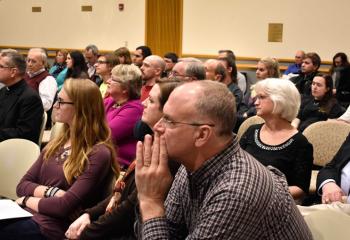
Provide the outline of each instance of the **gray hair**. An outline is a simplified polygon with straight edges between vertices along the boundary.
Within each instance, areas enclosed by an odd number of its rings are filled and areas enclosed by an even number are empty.
[[[129,95],[129,99],[138,99],[140,98],[142,82],[141,75],[142,75],[141,71],[138,67],[134,65],[124,64],[119,64],[112,69],[111,74],[112,72],[112,77],[118,78],[118,80],[120,80],[121,85],[127,90]]]
[[[41,56],[43,63],[44,66],[48,65],[47,64],[47,55],[46,50],[45,50],[42,48],[32,48],[28,51],[28,55],[31,52],[39,52]]]
[[[230,136],[235,125],[236,117],[236,109],[234,96],[224,84],[219,82],[208,80],[201,81],[197,81],[186,84],[194,84],[198,85],[201,89],[196,101],[195,105],[196,113],[203,118],[207,118],[213,121],[216,127],[216,131],[219,136]]]
[[[94,54],[93,55],[97,56],[99,53],[99,51],[96,45],[92,44],[88,44],[90,45],[86,46],[85,50],[87,51],[92,50],[90,51]]]
[[[268,95],[274,104],[273,113],[280,115],[284,119],[290,122],[295,119],[299,110],[301,100],[300,93],[292,82],[286,79],[271,78],[267,78],[258,82],[255,86],[255,91],[257,92],[262,91]]]
[[[206,76],[205,68],[202,62],[185,62],[185,75],[188,77],[194,78],[198,80],[203,80],[207,77]]]
[[[0,52],[0,56],[3,57],[7,57],[8,59],[8,63],[11,67],[15,67],[18,69],[20,77],[21,75],[22,77],[25,73],[26,69],[26,62],[24,56],[19,53],[15,50],[11,49],[5,49]]]

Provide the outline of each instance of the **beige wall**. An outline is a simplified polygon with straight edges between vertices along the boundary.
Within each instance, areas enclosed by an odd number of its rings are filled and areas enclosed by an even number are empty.
[[[293,58],[296,50],[300,48],[309,51],[317,51],[323,60],[330,60],[336,52],[343,51],[350,54],[350,22],[349,17],[350,1],[346,0],[273,0],[184,0],[183,52],[187,54],[216,54],[217,50],[224,48],[233,49],[238,56],[254,57],[271,56],[282,58]],[[282,43],[267,43],[267,29],[268,23],[284,23],[284,34]]]
[[[183,54],[216,54],[218,49],[226,48],[233,49],[238,56],[253,57],[272,56],[282,58],[293,58],[295,50],[300,49],[319,52],[323,60],[330,60],[336,51],[343,51],[350,54],[350,22],[347,16],[350,8],[350,0],[296,0],[292,1],[282,0],[184,0],[183,49]],[[145,25],[145,0],[9,0],[0,0],[0,45],[31,46],[78,48],[83,48],[90,43],[95,43],[100,49],[113,50],[126,44],[131,50],[144,43]],[[267,43],[267,27],[268,23],[284,23],[283,43]],[[81,5],[93,5],[93,12],[80,12]],[[42,6],[42,13],[36,13],[31,12],[31,6]],[[117,9],[118,3],[125,3],[125,10],[121,13]]]
[[[63,47],[70,48],[84,48],[87,44],[92,43],[96,44],[100,49],[109,50],[114,50],[119,47],[126,45],[132,49],[140,45],[144,44],[145,4],[144,0],[72,0],[0,0],[0,45],[29,46],[37,46],[57,48]],[[81,12],[81,5],[93,5],[93,12]],[[42,13],[36,13],[31,12],[32,6],[42,6]],[[125,8],[123,12],[118,11],[118,3],[125,3]]]

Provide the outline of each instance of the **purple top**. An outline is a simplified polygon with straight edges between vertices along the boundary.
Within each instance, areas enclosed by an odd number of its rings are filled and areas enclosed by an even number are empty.
[[[116,146],[117,154],[119,163],[123,166],[127,167],[135,158],[136,154],[136,145],[137,141],[134,137],[133,133],[133,129],[137,121],[140,120],[143,112],[143,107],[140,100],[130,100],[123,105],[118,108],[114,107],[115,102],[113,98],[109,97],[104,100],[105,107],[106,111],[106,115],[108,124],[111,129],[113,142]]]
[[[108,148],[104,145],[95,145],[92,152],[89,156],[88,166],[81,175],[77,177],[73,184],[69,185],[64,175],[63,168],[64,159],[59,159],[64,150],[61,148],[54,157],[49,158],[47,162],[43,162],[44,151],[43,150],[38,159],[23,177],[17,187],[17,196],[32,196],[36,187],[41,185],[57,187],[67,192],[61,197],[55,197],[43,198],[39,201],[38,212],[25,208],[34,215],[32,219],[39,225],[43,235],[50,239],[60,239],[64,238],[64,233],[72,222],[69,217],[81,208],[91,207],[95,205],[104,198],[110,189],[112,177],[111,160],[111,154]]]

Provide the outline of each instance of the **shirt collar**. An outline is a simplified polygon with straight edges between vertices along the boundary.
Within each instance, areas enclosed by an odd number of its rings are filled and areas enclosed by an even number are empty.
[[[28,74],[30,78],[34,77],[40,74],[46,70],[47,69],[43,68],[38,71],[34,73],[31,73],[27,72],[27,74]]]
[[[205,162],[199,169],[192,173],[188,172],[187,173],[193,183],[196,184],[196,182],[199,186],[200,184],[205,182],[213,175],[215,175],[223,169],[227,164],[227,160],[232,158],[230,157],[235,154],[239,149],[239,146],[236,134],[232,139],[231,143],[223,150],[210,159],[206,161]]]

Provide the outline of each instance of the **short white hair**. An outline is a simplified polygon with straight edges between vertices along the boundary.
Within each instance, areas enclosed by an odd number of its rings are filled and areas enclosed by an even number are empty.
[[[285,79],[272,78],[268,78],[260,81],[255,85],[255,91],[257,92],[262,91],[268,95],[272,101],[274,105],[273,112],[274,114],[278,114],[284,119],[290,122],[295,119],[298,113],[300,106],[301,98],[299,92],[293,83],[289,80]]]

